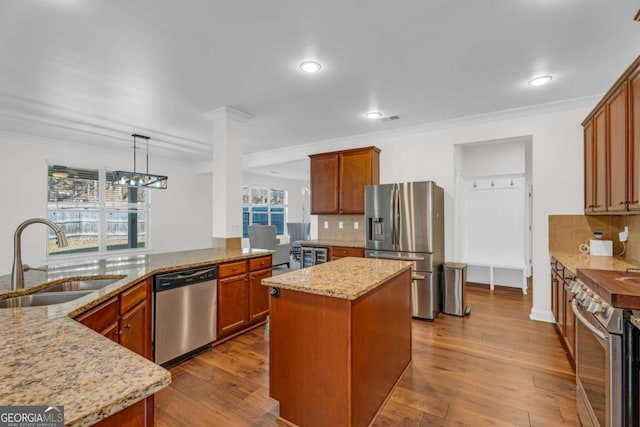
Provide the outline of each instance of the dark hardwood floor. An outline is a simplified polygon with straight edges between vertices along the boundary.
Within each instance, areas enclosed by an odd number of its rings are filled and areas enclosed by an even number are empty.
[[[574,375],[551,324],[530,321],[531,295],[523,295],[519,289],[499,287],[491,294],[487,286],[469,284],[467,294],[471,315],[465,318],[441,315],[433,322],[413,320],[413,362],[374,422],[377,426],[579,426],[575,405],[575,382]],[[288,425],[277,419],[278,403],[268,397],[268,328],[262,326],[205,352],[171,369],[174,382],[155,396],[156,426],[284,426]]]

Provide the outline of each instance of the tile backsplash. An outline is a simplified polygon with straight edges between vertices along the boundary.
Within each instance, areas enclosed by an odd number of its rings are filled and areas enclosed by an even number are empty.
[[[624,230],[625,225],[629,227],[629,234],[625,251],[624,258],[636,260],[640,260],[640,215],[604,215],[600,216],[572,215],[549,215],[549,251],[579,252],[578,246],[587,242],[593,237],[593,232],[600,230],[603,234],[603,240],[613,240],[613,255],[619,255],[623,249],[623,245],[619,240],[619,232]]]
[[[323,240],[334,240],[357,241],[362,241],[364,244],[365,236],[364,215],[318,215],[318,239]],[[358,223],[358,230],[354,228],[355,223]],[[323,227],[326,221],[328,225],[328,228]],[[342,222],[343,227],[340,229],[340,222]]]

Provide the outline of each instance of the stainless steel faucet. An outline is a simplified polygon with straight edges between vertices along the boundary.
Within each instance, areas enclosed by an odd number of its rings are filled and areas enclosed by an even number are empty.
[[[34,218],[25,221],[18,226],[14,235],[14,254],[11,283],[12,283],[12,290],[24,289],[24,269],[21,256],[21,236],[24,229],[31,224],[40,223],[47,225],[54,231],[56,235],[57,245],[60,247],[65,247],[69,245],[63,230],[56,224],[49,220],[42,218]]]

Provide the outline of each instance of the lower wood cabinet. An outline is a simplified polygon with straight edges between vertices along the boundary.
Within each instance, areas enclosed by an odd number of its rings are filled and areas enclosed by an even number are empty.
[[[151,279],[149,278],[133,286],[95,307],[75,317],[78,322],[148,359],[153,361],[151,327],[151,297],[152,293],[151,284]],[[153,408],[153,395],[95,424],[102,427],[119,426],[145,426],[150,427],[154,425]]]
[[[364,258],[364,248],[345,247],[335,246],[330,246],[329,249],[329,261],[336,260],[345,257],[359,257]]]
[[[575,358],[576,326],[575,317],[571,307],[573,296],[569,289],[569,285],[575,278],[575,274],[569,270],[554,258],[552,258],[551,269],[551,278],[552,312],[555,318],[555,328],[566,351],[571,364],[575,369]]]
[[[270,255],[251,259],[220,264],[218,271],[218,291],[217,298],[218,302],[217,313],[217,333],[219,337],[237,332],[258,322],[265,320],[269,312],[269,288],[261,285],[261,279],[272,276],[272,257]]]

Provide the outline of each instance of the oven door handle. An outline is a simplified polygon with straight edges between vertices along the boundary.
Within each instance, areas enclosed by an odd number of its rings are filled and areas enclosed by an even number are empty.
[[[588,321],[578,310],[576,306],[576,299],[574,298],[571,304],[572,310],[577,319],[588,329],[597,337],[606,342],[609,342],[609,337],[601,332]]]

